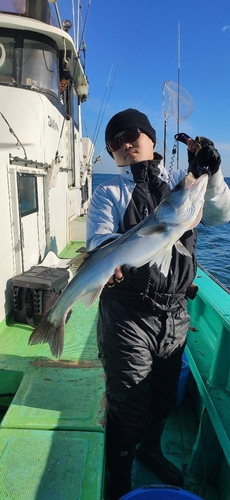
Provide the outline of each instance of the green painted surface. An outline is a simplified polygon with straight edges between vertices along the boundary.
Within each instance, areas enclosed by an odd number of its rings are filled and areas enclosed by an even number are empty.
[[[101,500],[102,494],[104,459],[104,442],[102,433],[46,431],[12,430],[0,429],[0,500]]]
[[[64,349],[62,359],[68,360],[83,361],[89,360],[94,361],[98,360],[96,336],[97,312],[97,305],[92,306],[89,310],[86,310],[84,305],[79,302],[73,306],[70,318],[65,327],[65,334]],[[48,344],[41,344],[33,346],[28,346],[28,339],[33,329],[28,325],[16,323],[12,322],[9,326],[2,325],[2,331],[0,335],[0,351],[2,354],[0,365],[5,366],[11,366],[17,369],[21,365],[25,368],[26,361],[30,362],[31,358],[38,357],[52,358]]]
[[[188,333],[187,352],[190,366],[203,402],[204,406],[207,410],[214,429],[225,455],[228,465],[230,465],[230,421],[229,417],[230,401],[230,295],[216,283],[210,279],[206,273],[202,270],[198,269],[196,280],[200,292],[194,301],[189,301],[188,306],[191,317],[191,328]]]
[[[65,333],[64,350],[62,356],[62,360],[69,360],[77,362],[98,361],[98,357],[96,336],[97,314],[97,303],[88,309],[78,301],[73,307],[71,316],[65,327]],[[14,369],[18,369],[22,366],[23,371],[28,369],[28,363],[34,358],[41,357],[53,359],[48,344],[40,344],[33,346],[28,346],[28,340],[33,328],[26,324],[16,323],[12,321],[7,324],[3,321],[0,327],[0,351],[2,354],[0,362],[0,367],[8,367]],[[101,366],[99,362],[97,366]]]
[[[41,368],[24,376],[19,388],[2,422],[2,427],[40,429],[55,429],[99,431],[104,432],[104,411],[105,406],[104,397],[104,378],[101,369],[95,368],[85,369],[69,369]]]
[[[77,255],[78,250],[81,248],[85,248],[85,241],[79,242],[72,241],[68,243],[68,244],[59,255],[60,258],[66,258],[64,259],[73,258]]]
[[[47,344],[32,346],[27,345],[32,329],[29,325],[7,320],[0,325],[0,418],[1,422],[0,435],[0,500],[102,500],[104,466],[105,420],[104,385],[104,373],[98,358],[96,336],[97,312],[97,303],[87,311],[82,303],[76,303],[73,307],[71,316],[65,328],[65,345],[61,360],[54,359]],[[76,254],[76,250],[84,245],[81,243],[68,245],[60,257],[73,258]]]
[[[35,468],[36,487],[29,484],[28,488],[32,488],[32,496],[28,496],[24,481],[19,476],[19,471],[26,476],[27,459],[30,452],[31,437],[25,442],[23,437],[40,435],[37,442],[43,442],[43,436],[52,436],[49,443],[60,443],[53,436],[74,436],[81,431],[86,436],[90,428],[90,435],[100,434],[104,450],[104,391],[103,370],[98,359],[96,336],[97,312],[97,303],[87,310],[80,302],[73,306],[72,314],[66,326],[64,351],[61,360],[53,359],[48,345],[27,346],[32,327],[14,322],[0,324],[0,395],[6,395],[0,398],[0,409],[4,413],[0,432],[1,460],[8,454],[7,469],[1,461],[0,468],[5,485],[7,472],[11,483],[11,470],[15,465],[15,459],[22,453],[22,468],[18,465],[16,472],[18,479],[14,484],[14,492],[10,491],[10,496],[0,496],[0,500],[21,500],[25,498],[43,500],[64,498],[73,499],[72,490],[67,489],[64,470],[69,473],[68,462],[63,461],[60,476],[56,479],[61,481],[59,496],[50,489],[46,496],[40,469],[40,458],[38,464],[34,458]],[[205,500],[230,500],[230,421],[229,417],[230,399],[230,297],[199,268],[196,281],[199,287],[199,293],[194,301],[189,301],[188,305],[191,316],[191,330],[189,330],[187,351],[192,375],[189,386],[189,393],[193,398],[188,400],[188,393],[182,405],[173,412],[167,422],[162,442],[164,454],[183,471],[185,479],[185,490],[195,493]],[[146,483],[161,483],[157,477],[135,459],[132,476],[133,489]],[[77,481],[75,489],[78,500],[103,498],[98,491],[89,494],[90,475],[83,477],[79,471],[83,487],[79,493]],[[84,246],[83,242],[76,243],[71,242],[60,256],[64,258],[73,258],[80,247]],[[84,455],[76,440],[73,445],[75,464]],[[44,447],[46,459],[42,458],[42,470],[48,473],[48,443]],[[101,459],[93,458],[98,461],[97,471],[102,482],[103,467]]]

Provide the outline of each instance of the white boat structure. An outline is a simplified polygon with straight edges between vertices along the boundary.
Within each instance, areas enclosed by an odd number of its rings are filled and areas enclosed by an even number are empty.
[[[71,239],[75,239],[76,218],[86,215],[92,189],[92,176],[91,159],[93,152],[92,144],[89,138],[82,138],[81,107],[88,95],[88,84],[78,52],[70,35],[55,24],[48,0],[8,0],[0,0],[0,27],[1,31],[0,50],[0,145],[1,225],[4,242],[1,247],[0,321],[12,310],[12,278],[42,262],[49,250],[58,255]]]

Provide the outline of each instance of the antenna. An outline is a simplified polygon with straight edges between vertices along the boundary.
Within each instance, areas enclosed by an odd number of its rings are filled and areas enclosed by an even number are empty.
[[[167,125],[168,119],[172,116],[175,120],[177,124],[177,134],[179,134],[179,127],[180,123],[186,119],[192,112],[194,108],[193,101],[191,96],[186,89],[182,88],[180,84],[180,22],[178,22],[178,78],[177,82],[169,81],[165,81],[163,87],[162,103],[162,107],[164,119],[164,164],[166,167],[167,140],[166,138],[167,134]],[[177,169],[179,169],[179,143],[177,140],[177,145],[176,149],[177,155]]]
[[[78,50],[77,45],[76,30],[76,26],[75,11],[74,0],[72,0],[72,10],[73,26],[73,36],[74,42],[76,49],[77,50]]]
[[[78,0],[77,5],[77,18],[76,20],[75,8],[75,4],[74,6],[75,0],[72,0],[72,7],[73,25],[73,35],[74,43],[76,48],[77,54],[79,50],[79,26],[80,8],[80,0]]]

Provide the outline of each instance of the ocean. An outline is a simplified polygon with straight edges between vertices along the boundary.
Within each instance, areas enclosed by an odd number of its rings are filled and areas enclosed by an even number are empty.
[[[210,273],[221,283],[230,290],[230,221],[229,223],[216,227],[207,227],[199,224],[197,228],[198,234],[198,239],[196,253],[198,263]],[[110,178],[115,176],[117,174],[93,174],[93,190],[100,184],[104,182]],[[230,188],[230,177],[226,177],[225,180]]]

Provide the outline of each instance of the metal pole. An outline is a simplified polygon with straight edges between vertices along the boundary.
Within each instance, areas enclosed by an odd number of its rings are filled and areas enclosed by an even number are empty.
[[[54,5],[58,21],[59,25],[59,26],[62,30],[62,24],[60,15],[59,10],[57,5],[57,1],[55,0]]]
[[[78,0],[77,7],[77,24],[76,41],[78,56],[81,49],[80,45],[79,47],[80,39],[80,15],[81,9],[80,0]]]
[[[166,154],[167,156],[166,150],[167,152],[167,141],[166,137],[167,133],[167,121],[165,118],[164,123],[164,166],[166,169],[166,163],[167,159]]]
[[[177,134],[179,134],[179,128],[180,110],[180,21],[178,21],[178,92],[177,111]],[[177,169],[179,169],[179,140],[177,143]]]
[[[76,48],[76,27],[75,12],[74,0],[72,0],[72,11],[73,27],[73,37],[75,46]]]

